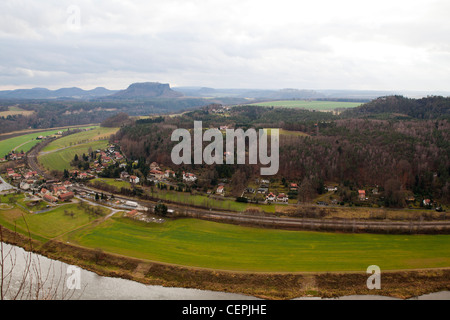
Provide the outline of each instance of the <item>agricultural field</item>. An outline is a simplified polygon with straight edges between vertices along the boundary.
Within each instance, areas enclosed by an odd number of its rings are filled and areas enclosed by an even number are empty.
[[[65,131],[68,129],[53,129],[51,130],[43,131],[32,133],[26,134],[19,136],[7,139],[0,141],[0,157],[3,157],[11,151],[13,150],[27,152],[34,146],[41,141],[36,139],[39,135],[46,136],[57,134],[60,131]]]
[[[105,149],[108,145],[108,139],[113,133],[117,132],[118,128],[104,128],[96,126],[97,127],[91,127],[91,130],[79,132],[56,140],[47,145],[40,153],[38,157],[39,162],[48,170],[55,170],[62,171],[65,169],[71,169],[70,163],[76,154],[80,156],[84,153],[87,154],[90,150]]]
[[[348,102],[326,101],[318,101],[296,100],[286,100],[284,101],[275,101],[263,102],[251,104],[252,105],[262,106],[267,107],[273,107],[296,108],[301,108],[310,110],[323,111],[332,111],[336,109],[351,108],[358,107],[363,103],[353,102]]]
[[[116,215],[98,225],[91,225],[64,236],[64,240],[77,243],[79,245],[137,258],[180,265],[238,271],[284,272],[317,271],[365,271],[369,265],[376,264],[383,270],[447,267],[450,265],[450,235],[417,236],[395,235],[351,234],[274,230],[245,227],[193,219],[180,219],[167,221],[161,224],[146,224]]]
[[[38,156],[38,160],[43,166],[45,168],[49,170],[55,170],[62,171],[65,169],[69,170],[71,167],[70,163],[74,158],[75,154],[82,155],[83,153],[87,154],[90,149],[94,150],[107,148],[108,144],[108,140],[100,140],[98,141],[93,141],[88,143],[77,145],[60,150],[52,151],[49,153],[41,154]]]
[[[33,114],[34,112],[35,111],[30,111],[24,110],[19,107],[15,106],[10,106],[9,108],[8,106],[8,111],[1,111],[0,113],[0,117],[5,117],[17,115],[29,116]]]
[[[103,140],[108,140],[110,136],[118,131],[118,128],[107,128],[101,127],[95,126],[97,127],[89,127],[90,130],[81,132],[63,137],[54,141],[42,149],[42,152],[46,152],[69,147],[90,142],[94,141]]]

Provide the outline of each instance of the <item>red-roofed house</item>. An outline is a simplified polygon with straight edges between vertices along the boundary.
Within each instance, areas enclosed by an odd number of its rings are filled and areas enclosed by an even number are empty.
[[[139,183],[140,180],[139,177],[132,175],[130,177],[130,183],[135,183],[135,184]]]
[[[365,190],[358,190],[358,194],[359,200],[365,200],[366,196]]]
[[[22,176],[20,174],[16,173],[15,172],[12,176],[13,179],[16,180],[20,179]]]
[[[127,211],[127,216],[132,218],[139,214],[139,213],[138,211],[134,209],[135,210],[132,210],[128,212]]]
[[[224,190],[224,186],[222,185],[218,186],[218,187],[216,191],[217,194],[223,194]]]
[[[43,199],[49,202],[54,203],[58,201],[59,200],[55,197],[49,194],[45,194],[43,197]]]
[[[156,169],[152,169],[150,172],[150,174],[154,176],[155,178],[159,180],[163,178],[164,178],[165,174],[161,171]]]
[[[72,192],[65,192],[67,193],[63,193],[58,196],[61,201],[67,201],[73,198],[74,198],[74,193]]]
[[[56,195],[57,195],[67,192],[67,191],[66,187],[62,186],[53,186],[53,194]]]

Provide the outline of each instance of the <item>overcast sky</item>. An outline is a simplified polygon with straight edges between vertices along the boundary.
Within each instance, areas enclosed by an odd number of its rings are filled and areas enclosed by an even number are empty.
[[[263,88],[411,90],[450,90],[450,0],[379,0],[370,2],[359,0],[294,0],[261,1],[253,0],[126,0],[71,0],[1,0],[0,5],[0,89],[43,87],[54,89],[75,86],[87,89],[103,86],[112,89],[122,89],[134,82],[151,81],[169,83],[173,86],[204,86],[218,88]]]

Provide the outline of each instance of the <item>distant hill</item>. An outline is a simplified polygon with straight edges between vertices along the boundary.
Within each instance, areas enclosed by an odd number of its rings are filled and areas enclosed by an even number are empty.
[[[169,84],[163,84],[155,82],[146,82],[144,83],[134,83],[130,85],[127,89],[120,91],[108,97],[114,99],[137,99],[160,98],[176,98],[184,96],[182,93],[175,91],[170,88]]]
[[[70,88],[63,88],[55,90],[51,90],[44,88],[21,89],[13,90],[0,91],[0,99],[61,99],[65,98],[76,99],[86,99],[102,97],[107,96],[113,94],[118,91],[113,90],[109,90],[102,87],[98,87],[94,89],[90,90],[85,90],[75,87]]]
[[[359,107],[347,110],[342,115],[351,117],[358,116],[366,116],[386,114],[391,114],[403,116],[407,116],[418,119],[429,119],[450,118],[450,98],[446,98],[441,96],[434,96],[418,99],[407,98],[402,96],[389,96],[378,98]]]

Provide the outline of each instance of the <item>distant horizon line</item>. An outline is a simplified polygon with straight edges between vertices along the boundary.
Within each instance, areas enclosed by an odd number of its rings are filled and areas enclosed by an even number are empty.
[[[11,86],[0,86],[0,91],[30,90],[44,89],[51,91],[56,91],[62,89],[80,89],[86,91],[91,91],[97,89],[105,89],[111,91],[117,91],[126,90],[131,85],[137,83],[154,83],[169,84],[171,89],[181,88],[182,89],[203,89],[201,88],[219,90],[247,90],[270,91],[292,90],[321,92],[326,91],[339,91],[344,92],[348,91],[361,92],[377,92],[400,93],[441,93],[450,94],[450,88],[448,91],[444,90],[416,89],[348,89],[334,88],[322,89],[300,88],[291,87],[277,88],[239,87],[217,87],[197,85],[177,85],[173,86],[169,83],[165,82],[151,81],[143,81],[141,82],[131,82],[128,86],[117,89],[113,89],[100,85],[91,88],[77,86],[45,87],[41,86],[17,87],[11,88]]]

